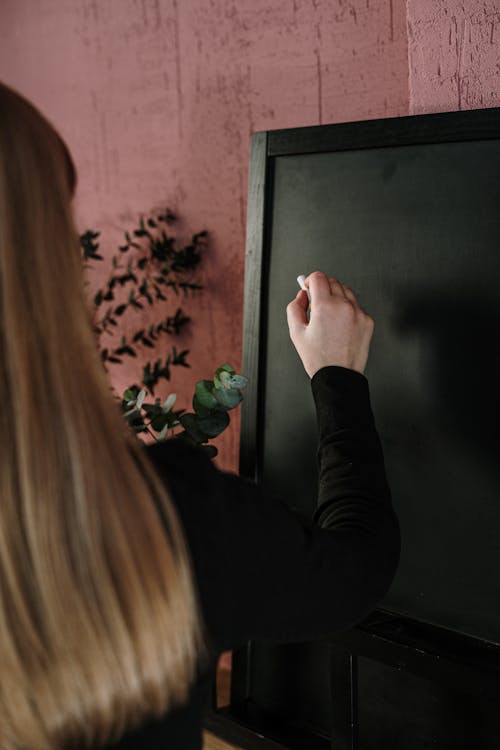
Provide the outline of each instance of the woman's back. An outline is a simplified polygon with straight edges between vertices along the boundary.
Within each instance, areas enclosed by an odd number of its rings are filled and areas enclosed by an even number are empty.
[[[344,367],[325,367],[313,377],[312,385],[319,421],[320,493],[314,521],[290,513],[282,499],[269,496],[260,487],[237,476],[216,470],[202,451],[175,440],[145,448],[170,490],[184,527],[194,567],[202,612],[210,639],[213,658],[209,669],[202,671],[188,705],[128,736],[117,746],[121,749],[165,747],[200,750],[203,713],[207,709],[217,656],[224,650],[236,648],[252,638],[281,642],[297,642],[329,636],[362,620],[384,595],[392,581],[399,559],[400,537],[384,469],[382,453],[371,410],[366,377]]]
[[[318,414],[320,490],[314,522],[292,514],[281,499],[271,497],[251,482],[216,470],[204,453],[176,441],[141,449],[112,400],[85,299],[82,265],[71,206],[76,177],[69,153],[55,130],[27,101],[0,84],[0,380],[4,404],[0,413],[1,456],[0,551],[0,747],[4,750],[59,750],[113,746],[194,749],[200,747],[202,714],[218,654],[254,638],[284,642],[318,638],[357,623],[374,607],[392,582],[399,556],[399,527],[393,509],[363,373],[374,323],[358,306],[352,290],[320,273],[310,274],[311,314],[307,319],[307,296],[303,290],[287,308],[290,334],[311,381]]]

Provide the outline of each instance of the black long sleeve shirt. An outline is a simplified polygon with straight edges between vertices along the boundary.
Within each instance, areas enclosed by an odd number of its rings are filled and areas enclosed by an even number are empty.
[[[207,709],[217,655],[254,638],[282,643],[322,638],[357,624],[372,611],[390,588],[400,557],[400,530],[385,472],[382,449],[372,414],[367,377],[355,371],[334,365],[319,370],[310,381],[316,408],[319,438],[318,458],[319,492],[317,508],[311,520],[292,513],[284,503],[254,483],[230,473],[219,471],[201,450],[172,440],[145,448],[169,488],[181,520],[191,554],[201,608],[214,655],[213,665],[201,675],[187,704],[125,736],[115,748],[122,750],[201,750],[203,713]]]

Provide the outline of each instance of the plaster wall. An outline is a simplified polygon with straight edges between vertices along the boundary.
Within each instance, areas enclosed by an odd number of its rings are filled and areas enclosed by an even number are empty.
[[[78,168],[79,183],[76,207],[80,232],[91,226],[101,231],[102,249],[107,254],[122,240],[122,231],[131,227],[140,212],[167,205],[180,216],[179,235],[186,242],[203,227],[210,231],[210,242],[200,275],[207,291],[185,306],[193,318],[192,330],[184,338],[184,346],[190,349],[191,370],[174,371],[172,382],[163,384],[157,395],[177,391],[180,405],[187,406],[196,380],[211,376],[215,367],[226,361],[241,367],[242,313],[249,142],[254,131],[403,115],[409,113],[406,0],[180,0],[3,0],[0,9],[0,78],[28,97],[52,120],[70,146]],[[230,428],[219,438],[220,466],[237,469],[239,420],[237,414]],[[140,362],[126,360],[127,365],[111,366],[111,378],[118,391],[140,378]],[[291,274],[291,295],[295,294],[295,270]],[[144,316],[138,315],[136,329]]]
[[[411,114],[493,107],[500,106],[500,0],[408,0],[407,6],[408,18],[409,95]]]

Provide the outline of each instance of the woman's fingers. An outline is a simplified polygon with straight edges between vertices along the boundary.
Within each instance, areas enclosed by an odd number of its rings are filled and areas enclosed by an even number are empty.
[[[345,285],[343,285],[343,290],[346,297],[352,302],[357,304],[357,300],[355,295],[353,291],[349,286]]]
[[[334,277],[328,277],[322,272],[317,271],[308,275],[305,280],[305,284],[311,292],[311,303],[324,299],[333,294],[338,294],[348,299],[354,304],[358,304],[356,297],[352,289],[347,285],[342,284],[339,280]]]
[[[307,324],[307,310],[309,303],[307,293],[303,290],[299,290],[296,296],[296,298],[289,303],[286,309],[288,325],[291,335],[299,327]]]
[[[344,284],[344,289],[346,297],[365,315],[368,315],[368,317],[372,317],[367,314],[365,310],[359,303],[354,292],[353,291],[349,286],[345,285]]]
[[[330,297],[332,292],[330,282],[327,276],[322,272],[316,271],[306,276],[305,283],[309,290],[311,295],[311,305],[312,305]]]
[[[307,317],[308,300],[305,291],[299,291],[295,299],[287,306],[287,315],[291,338],[307,373],[312,378],[319,369],[328,366],[340,366],[364,373],[374,327],[374,320],[362,311],[351,288],[333,277],[329,277],[317,271],[306,277],[305,284],[311,296],[311,316]]]
[[[333,277],[330,277],[329,280],[331,288],[332,294],[339,294],[345,297],[346,296],[345,291],[345,286],[337,279]]]

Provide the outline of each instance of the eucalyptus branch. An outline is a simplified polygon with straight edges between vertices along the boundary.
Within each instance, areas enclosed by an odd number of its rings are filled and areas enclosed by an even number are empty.
[[[214,445],[208,445],[209,440],[219,435],[229,424],[230,420],[228,412],[238,406],[243,397],[242,392],[247,384],[247,378],[241,375],[237,375],[231,365],[226,364],[218,368],[212,381],[204,380],[197,382],[193,402],[193,412],[187,413],[183,410],[177,411],[171,410],[176,400],[176,394],[170,394],[162,405],[160,399],[156,398],[154,404],[145,404],[146,391],[134,386],[124,392],[121,407],[122,413],[136,433],[147,432],[151,435],[151,429],[158,434],[154,437],[158,441],[165,440],[169,432],[174,433],[175,428],[182,427],[182,431],[172,436],[178,439],[182,439],[194,445],[201,445],[213,457],[218,454]],[[145,422],[145,416],[150,418],[149,422]]]
[[[193,235],[191,243],[178,250],[175,246],[176,238],[168,235],[164,227],[175,222],[175,216],[167,209],[165,213],[140,219],[138,227],[131,233],[125,232],[125,244],[119,247],[119,253],[111,257],[112,270],[105,284],[94,295],[94,329],[101,345],[102,334],[114,335],[112,328],[119,329],[123,316],[133,308],[143,309],[145,301],[152,308],[160,301],[167,301],[166,290],[187,296],[204,287],[186,277],[199,263],[207,241],[206,230]],[[144,402],[148,391],[154,397],[154,390],[160,379],[170,380],[172,367],[191,367],[187,361],[188,350],[178,351],[174,345],[166,358],[144,364],[142,374],[142,387],[135,384],[126,389],[120,402],[122,412],[129,425],[137,435],[144,432],[161,442],[169,433],[176,438],[204,447],[213,458],[218,450],[207,442],[222,432],[229,424],[229,411],[239,405],[247,380],[227,364],[217,369],[213,381],[205,380],[197,382],[193,403],[193,412],[186,413],[185,409],[173,410],[177,395],[171,393],[163,403],[157,396],[153,404]],[[175,313],[136,331],[127,337],[122,334],[118,346],[99,347],[103,363],[121,364],[125,356],[137,358],[137,347],[153,349],[162,335],[178,335],[191,319],[178,307]],[[104,260],[98,251],[100,233],[89,229],[80,238],[84,261]],[[98,312],[104,302],[114,302],[116,286],[123,288],[128,284],[133,284],[126,299],[109,306],[101,319],[97,320]],[[141,253],[140,257],[130,257],[124,268],[119,259],[132,250]]]

